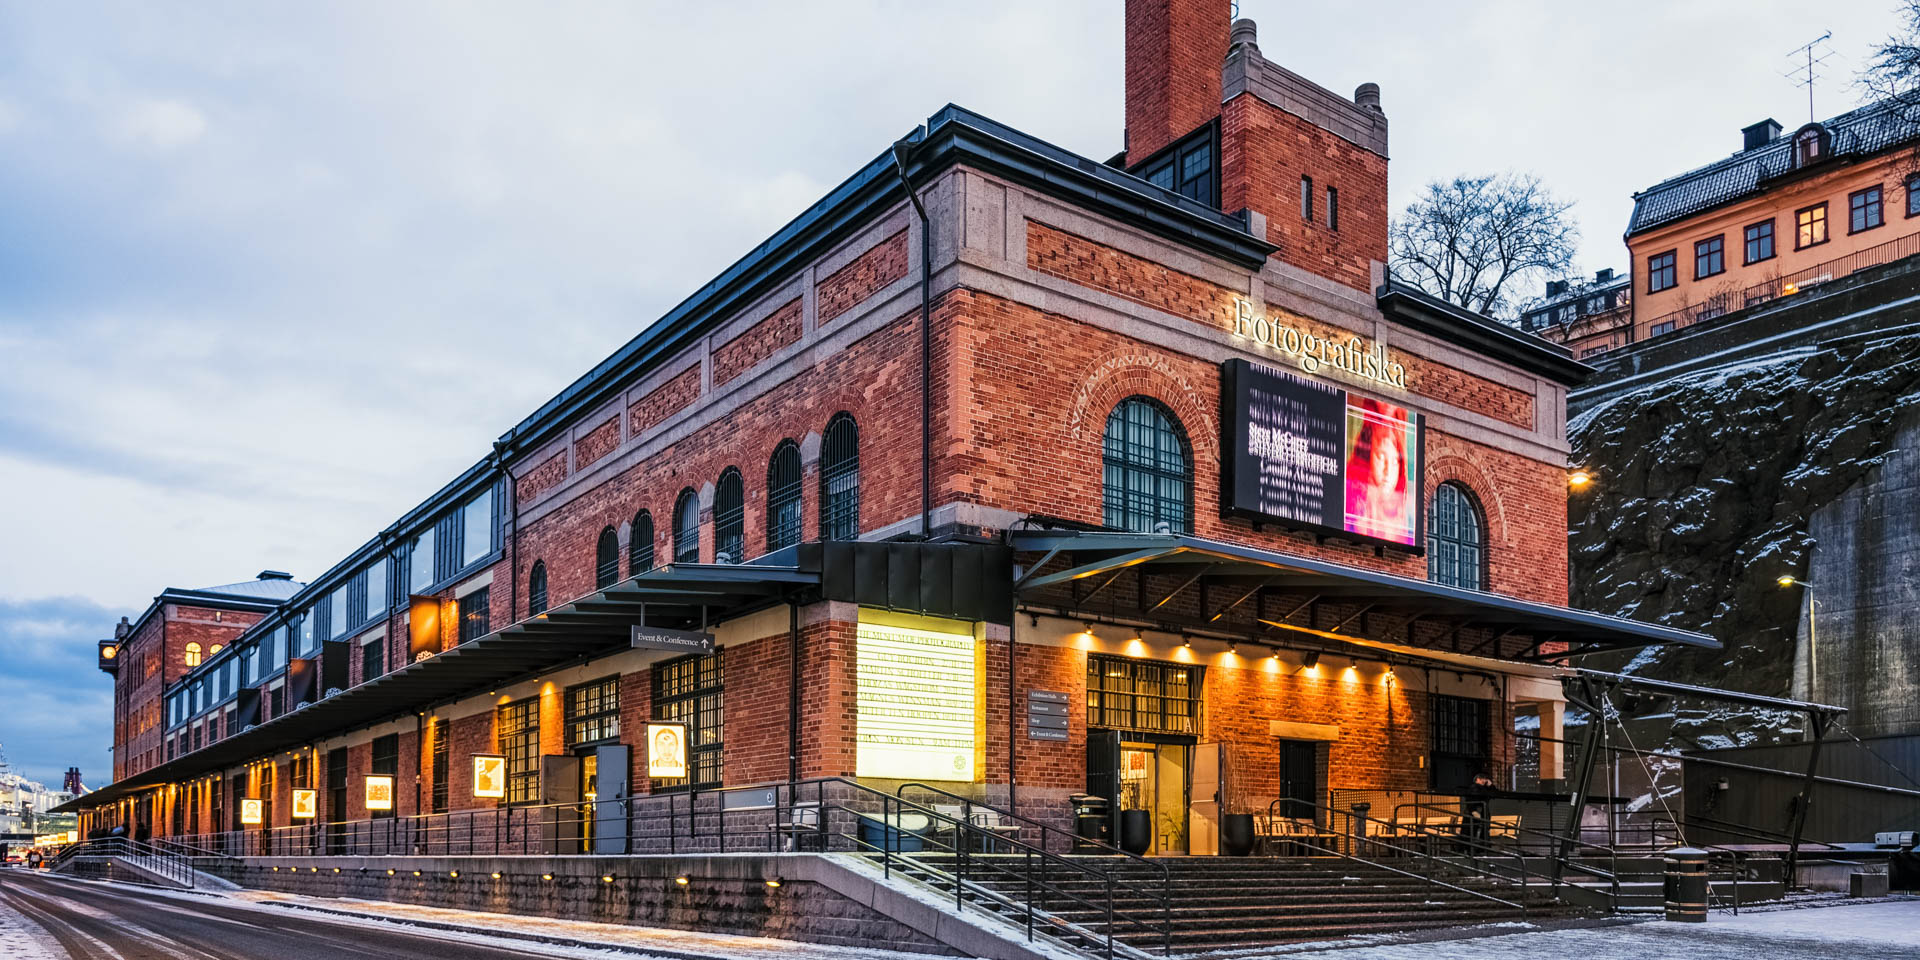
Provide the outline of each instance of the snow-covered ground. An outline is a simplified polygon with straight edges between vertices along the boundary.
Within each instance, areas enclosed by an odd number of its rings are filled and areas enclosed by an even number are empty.
[[[1920,955],[1920,898],[1904,901],[1746,912],[1737,917],[1716,912],[1706,924],[1690,924],[1656,921],[1595,928],[1521,933],[1466,940],[1385,945],[1314,951],[1309,955],[1340,960],[1524,960],[1546,957],[1585,960],[1651,960],[1655,958],[1684,958],[1690,960],[1912,960]]]

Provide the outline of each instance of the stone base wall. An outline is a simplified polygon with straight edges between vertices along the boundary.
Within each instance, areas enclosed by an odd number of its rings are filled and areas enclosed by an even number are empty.
[[[313,896],[379,900],[472,911],[639,925],[706,932],[771,937],[838,946],[876,947],[942,955],[958,955],[939,942],[821,883],[818,875],[832,867],[816,854],[693,857],[261,857],[202,863],[203,870],[245,887]]]

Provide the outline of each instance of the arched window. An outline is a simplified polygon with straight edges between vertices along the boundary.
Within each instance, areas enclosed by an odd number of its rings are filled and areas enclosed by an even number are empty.
[[[801,524],[801,464],[798,446],[790,439],[782,442],[776,449],[769,463],[767,484],[768,496],[767,528],[766,535],[768,552],[774,551],[799,543]]]
[[[1161,404],[1148,398],[1136,396],[1121,401],[1107,419],[1103,444],[1104,524],[1109,527],[1137,532],[1166,532],[1183,534],[1192,532],[1192,458],[1189,443],[1177,419]]]
[[[713,517],[715,532],[715,563],[741,563],[744,559],[744,487],[741,473],[737,467],[727,467],[716,484]]]
[[[619,554],[617,533],[610,524],[602,530],[597,541],[596,554],[596,589],[604,589],[614,584],[619,578]]]
[[[213,644],[209,649],[207,654],[208,656],[217,655],[224,648],[224,644]]]
[[[850,414],[841,411],[831,419],[824,434],[821,463],[821,491],[820,518],[822,538],[828,540],[853,540],[859,536],[859,461],[857,424]]]
[[[529,616],[538,615],[546,611],[548,602],[548,582],[547,571],[543,560],[536,560],[531,569],[528,588]]]
[[[699,510],[698,497],[694,490],[689,488],[682,491],[677,500],[674,511],[674,563],[697,563],[699,559]]]
[[[189,642],[185,645],[184,652],[185,666],[189,668],[198,666],[202,661],[202,646],[197,642]]]
[[[1485,529],[1481,511],[1471,493],[1459,483],[1447,482],[1436,487],[1428,525],[1428,550],[1429,580],[1441,584],[1475,590],[1484,590],[1485,550]]]
[[[649,511],[642,509],[634,517],[630,533],[629,552],[629,574],[636,575],[652,570],[654,563],[654,528],[652,519]]]

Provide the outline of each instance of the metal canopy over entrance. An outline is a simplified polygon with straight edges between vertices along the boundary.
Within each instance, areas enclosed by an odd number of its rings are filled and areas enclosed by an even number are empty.
[[[198,750],[63,804],[60,810],[88,808],[272,754],[524,679],[565,664],[627,648],[634,625],[692,629],[786,602],[799,593],[816,593],[821,574],[794,566],[686,564],[670,564],[419,660],[379,677],[309,703]]]
[[[1703,634],[1586,611],[1460,588],[1340,564],[1185,535],[1063,531],[1017,531],[1011,534],[1017,553],[1037,556],[1017,582],[1021,603],[1079,614],[1117,607],[1108,589],[1128,575],[1139,578],[1132,607],[1115,611],[1119,616],[1193,630],[1219,629],[1233,623],[1228,614],[1274,635],[1303,634],[1338,642],[1368,639],[1444,649],[1435,639],[1451,637],[1453,650],[1498,659],[1544,662],[1574,655],[1670,643],[1718,650],[1720,642]],[[1332,620],[1316,616],[1322,607],[1332,612]]]

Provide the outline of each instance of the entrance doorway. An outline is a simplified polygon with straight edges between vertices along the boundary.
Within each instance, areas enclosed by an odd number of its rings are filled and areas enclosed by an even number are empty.
[[[1150,832],[1148,855],[1185,854],[1189,852],[1188,819],[1193,745],[1181,743],[1158,743],[1122,740],[1120,746],[1118,805],[1124,830],[1129,812],[1146,814]]]
[[[592,850],[598,790],[598,755],[589,749],[581,754],[579,766],[579,795],[582,802],[580,835],[583,850]]]
[[[1279,753],[1280,767],[1279,809],[1282,816],[1298,819],[1319,820],[1317,805],[1319,798],[1319,745],[1314,741],[1281,740]]]

